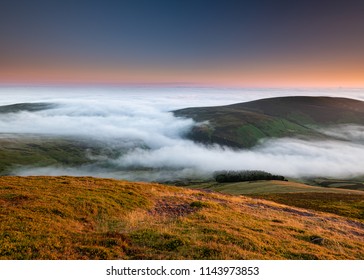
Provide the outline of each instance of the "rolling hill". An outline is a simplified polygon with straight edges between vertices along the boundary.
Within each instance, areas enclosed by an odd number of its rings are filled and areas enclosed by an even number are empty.
[[[296,97],[282,97],[263,99],[255,101],[224,106],[188,108],[174,111],[174,114],[179,117],[192,118],[198,123],[190,132],[187,137],[193,140],[204,143],[209,144],[215,143],[234,147],[243,148],[254,146],[261,138],[298,137],[311,137],[321,139],[326,139],[330,137],[321,133],[316,129],[326,127],[331,125],[348,124],[364,125],[364,102],[346,98],[294,96]]]
[[[212,191],[187,189],[157,184],[152,184],[83,177],[10,177],[2,176],[0,182],[0,259],[364,259],[364,225],[361,219],[351,217],[344,212],[339,215],[287,205],[261,199],[217,193]],[[353,194],[353,199],[363,200],[363,195]]]
[[[67,135],[54,135],[45,133],[16,133],[6,132],[0,134],[0,175],[12,175],[15,169],[19,169],[47,167],[68,167],[73,168],[84,165],[91,165],[97,163],[102,166],[105,161],[103,158],[116,158],[125,150],[121,147],[112,145],[107,145],[103,142],[95,139],[91,139],[87,137]],[[10,117],[14,114],[25,112],[35,112],[53,109],[58,107],[60,104],[40,102],[38,103],[22,103],[0,106],[0,117],[6,118]]]
[[[51,109],[57,107],[57,105],[53,103],[40,102],[38,103],[20,103],[8,105],[0,106],[0,114],[5,114],[23,112],[21,111],[29,112],[33,112]]]
[[[72,137],[61,137],[45,135],[25,134],[4,134],[0,136],[0,175],[12,175],[15,170],[20,169],[48,167],[63,167],[76,168],[80,166],[93,165],[102,166],[109,159],[118,157],[123,150],[122,148],[117,148],[105,146],[104,143],[91,139]]]

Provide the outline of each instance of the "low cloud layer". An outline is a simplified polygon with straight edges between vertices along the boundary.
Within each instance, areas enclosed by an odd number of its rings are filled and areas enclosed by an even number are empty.
[[[276,140],[268,140],[251,150],[242,150],[238,151],[219,146],[207,147],[187,142],[183,142],[175,145],[152,150],[146,150],[138,149],[134,150],[117,160],[120,166],[125,167],[150,167],[178,169],[186,171],[189,170],[198,170],[202,173],[210,173],[216,170],[262,170],[282,175],[295,177],[308,176],[335,176],[339,177],[354,176],[364,174],[362,163],[364,159],[364,146],[362,145],[336,141],[307,141],[295,139],[280,139]]]
[[[364,144],[364,127],[356,125],[349,124],[347,125],[341,125],[330,127],[323,129],[320,130],[321,133],[337,138],[343,140],[351,141],[352,142]]]
[[[183,137],[195,123],[191,119],[175,118],[170,110],[187,107],[221,105],[247,101],[254,99],[279,95],[285,95],[278,91],[254,91],[187,89],[121,89],[101,89],[97,90],[77,89],[42,89],[38,92],[34,89],[0,89],[1,97],[8,96],[7,104],[3,97],[0,102],[5,105],[26,102],[53,102],[59,104],[56,108],[35,112],[23,112],[0,115],[0,134],[21,134],[26,133],[89,138],[101,141],[106,145],[128,149],[118,159],[108,159],[110,169],[97,164],[76,168],[55,168],[51,166],[40,168],[21,168],[13,172],[20,175],[87,175],[152,181],[164,179],[171,180],[175,178],[209,176],[213,171],[226,169],[235,170],[247,169],[262,170],[291,177],[315,176],[350,177],[364,174],[364,170],[361,166],[364,161],[364,127],[350,125],[324,129],[324,133],[336,137],[337,141],[314,141],[285,138],[281,139],[267,139],[252,149],[239,151],[217,145],[209,147],[194,143]],[[291,95],[336,95],[331,92],[298,91],[286,93]],[[359,99],[363,97],[360,91],[351,92],[352,97]]]

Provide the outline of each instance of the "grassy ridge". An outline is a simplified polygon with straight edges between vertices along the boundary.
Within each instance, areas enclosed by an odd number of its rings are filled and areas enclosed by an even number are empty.
[[[122,147],[115,148],[106,146],[102,143],[95,140],[68,137],[61,137],[42,135],[26,135],[6,134],[0,136],[0,175],[11,175],[14,169],[20,168],[37,167],[76,167],[89,164],[103,164],[109,158],[116,158],[126,150]]]
[[[363,224],[349,218],[287,206],[259,199],[215,193],[208,191],[186,189],[156,184],[139,183],[86,177],[0,177],[0,259],[7,259],[360,259],[364,259]]]
[[[67,165],[74,166],[92,162],[86,155],[87,146],[86,146],[80,142],[57,138],[29,136],[18,136],[10,135],[5,138],[0,138],[0,174],[5,174],[15,167],[26,166],[41,167],[39,166]]]

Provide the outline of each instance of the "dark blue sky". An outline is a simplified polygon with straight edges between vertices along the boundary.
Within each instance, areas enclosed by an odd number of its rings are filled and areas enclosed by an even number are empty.
[[[268,84],[279,80],[285,87],[284,76],[295,74],[294,79],[308,85],[318,83],[317,75],[321,73],[323,84],[342,77],[342,84],[355,84],[363,77],[364,51],[364,1],[198,1],[98,1],[90,0],[38,1],[4,1],[0,2],[0,72],[3,82],[85,82],[89,81],[112,82],[175,82],[208,83],[221,79],[221,84],[251,85]],[[346,82],[351,76],[353,81]]]

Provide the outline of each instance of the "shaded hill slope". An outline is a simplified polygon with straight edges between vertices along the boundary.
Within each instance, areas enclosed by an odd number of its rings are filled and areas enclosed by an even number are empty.
[[[105,146],[105,144],[92,139],[71,137],[60,137],[43,135],[23,134],[0,134],[0,175],[12,175],[16,169],[25,170],[30,167],[66,167],[75,167],[96,164],[102,165],[109,158],[117,158],[124,150],[121,148],[117,148]],[[104,161],[101,159],[106,158]]]
[[[0,177],[0,259],[7,259],[364,259],[364,223],[348,218],[284,205],[259,199],[221,194],[208,191],[185,189],[162,185],[80,177]]]
[[[214,143],[236,147],[250,147],[256,144],[261,138],[302,136],[319,138],[320,139],[330,137],[322,134],[314,128],[326,127],[330,125],[347,124],[353,124],[364,125],[364,102],[345,98],[295,96],[297,97],[285,97],[271,98],[225,106],[188,108],[174,111],[174,114],[179,117],[187,117],[193,119],[200,124],[195,126],[189,134],[188,137],[196,141],[209,144]]]
[[[13,168],[28,166],[40,167],[42,166],[61,165],[59,164],[73,166],[90,163],[92,162],[87,156],[85,151],[95,149],[92,145],[80,140],[66,139],[52,137],[31,135],[24,135],[4,134],[0,139],[0,175],[11,173]]]

